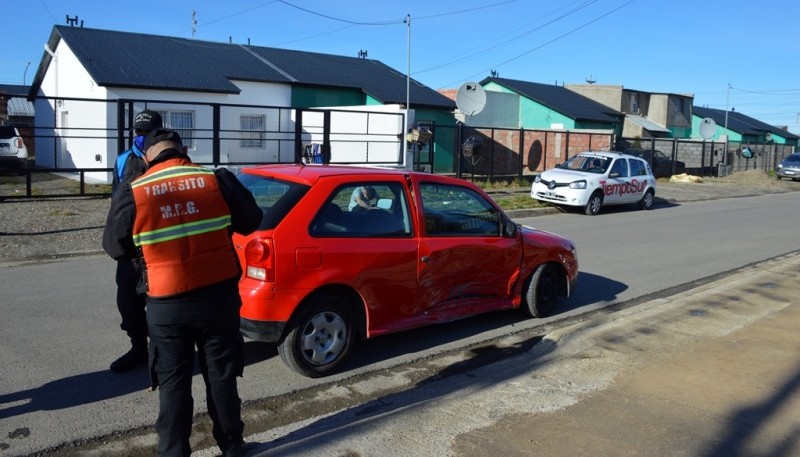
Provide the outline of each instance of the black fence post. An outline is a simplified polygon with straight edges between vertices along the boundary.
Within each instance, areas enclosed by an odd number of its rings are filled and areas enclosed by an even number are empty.
[[[221,150],[220,131],[221,123],[220,119],[221,115],[221,108],[219,104],[212,104],[212,124],[213,128],[212,137],[212,162],[215,167],[220,165],[221,161]]]
[[[329,164],[331,161],[331,147],[330,143],[331,125],[331,114],[330,110],[326,110],[323,114],[323,143],[322,147],[323,159],[323,164]]]
[[[295,120],[294,143],[295,163],[298,164],[303,163],[302,156],[303,151],[302,138],[303,114],[303,109],[295,109]]]
[[[519,142],[519,149],[518,172],[518,181],[522,183],[523,173],[523,169],[525,161],[524,160],[524,152],[525,154],[524,147],[525,143],[524,139],[525,135],[525,131],[523,129],[519,129],[520,133]]]
[[[456,137],[455,154],[456,152],[456,177],[460,179],[462,178],[462,151],[461,151],[463,139],[463,130],[464,124],[458,121],[458,131]]]
[[[123,100],[119,100],[116,102],[117,114],[117,151],[118,153],[127,149],[125,146],[125,103],[127,103]]]

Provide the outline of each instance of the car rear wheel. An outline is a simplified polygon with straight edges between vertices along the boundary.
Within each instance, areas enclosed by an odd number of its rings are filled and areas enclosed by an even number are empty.
[[[558,275],[556,268],[548,264],[543,264],[538,267],[528,280],[525,286],[525,307],[524,311],[531,316],[537,318],[544,317],[550,315],[554,309],[558,299],[560,291]]]
[[[584,209],[585,215],[596,215],[599,213],[602,206],[603,199],[600,191],[595,191],[591,196]]]
[[[654,201],[654,192],[652,189],[648,189],[642,198],[639,202],[639,208],[643,210],[648,210],[652,208]]]
[[[278,351],[283,361],[292,369],[308,377],[315,378],[330,374],[344,361],[352,348],[355,335],[352,314],[346,302],[335,295],[325,294],[311,298],[300,314],[290,322],[289,331],[278,346]]]

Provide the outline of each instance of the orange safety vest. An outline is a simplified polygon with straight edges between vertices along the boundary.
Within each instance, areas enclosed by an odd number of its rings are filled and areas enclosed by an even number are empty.
[[[132,182],[133,197],[136,209],[133,231],[133,242],[139,249],[144,261],[144,277],[147,287],[147,294],[152,297],[165,297],[189,291],[240,275],[238,261],[232,247],[229,230],[231,223],[230,211],[219,190],[218,182],[212,170],[193,164],[187,159],[179,158],[167,160],[152,167],[143,175]]]

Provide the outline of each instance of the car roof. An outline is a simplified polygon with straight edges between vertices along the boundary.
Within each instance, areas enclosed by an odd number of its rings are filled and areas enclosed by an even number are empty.
[[[361,177],[368,178],[409,175],[423,175],[431,179],[438,180],[445,177],[428,173],[410,171],[403,169],[397,169],[368,166],[324,165],[282,164],[272,164],[259,166],[245,167],[239,170],[243,173],[277,178],[312,185],[321,179],[338,176]]]
[[[609,158],[617,158],[625,156],[629,156],[628,155],[615,151],[584,151],[579,153],[575,155],[588,156],[602,157]]]

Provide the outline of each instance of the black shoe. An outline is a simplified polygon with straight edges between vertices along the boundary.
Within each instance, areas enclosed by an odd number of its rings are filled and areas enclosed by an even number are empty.
[[[138,348],[133,348],[110,364],[110,370],[115,373],[121,373],[129,371],[135,368],[137,365],[146,363],[148,359],[148,355],[146,350]]]
[[[227,450],[223,454],[224,457],[244,457],[247,452],[247,444],[244,442],[239,442],[229,446]]]

